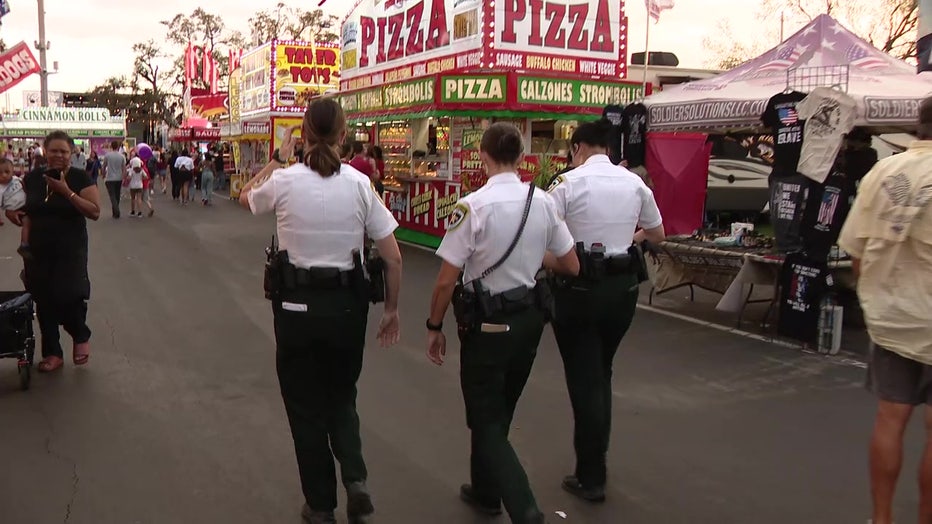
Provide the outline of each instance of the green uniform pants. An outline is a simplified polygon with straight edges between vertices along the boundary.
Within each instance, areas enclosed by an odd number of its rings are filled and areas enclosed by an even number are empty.
[[[527,476],[508,438],[509,431],[516,405],[530,374],[544,326],[543,313],[532,307],[522,312],[488,319],[488,323],[510,325],[510,330],[505,333],[484,333],[476,332],[460,335],[461,347],[461,383],[465,404],[468,427],[471,431],[471,481],[474,492],[479,499],[489,505],[497,505],[500,499],[513,522],[518,524],[540,522],[542,516],[531,490]]]
[[[575,420],[574,444],[577,460],[575,475],[583,486],[589,488],[605,486],[606,480],[606,457],[609,445],[612,410],[612,385],[613,359],[620,343],[632,322],[638,298],[637,277],[628,274],[607,277],[589,291],[570,287],[558,288],[555,292],[557,318],[553,323],[553,329],[564,364],[566,380]]]
[[[356,407],[356,384],[361,371],[366,331],[368,306],[347,288],[286,294],[284,302],[307,305],[307,311],[289,311],[279,302],[273,304],[274,320],[277,348],[276,363],[281,392],[292,433],[303,492],[308,506],[316,511],[333,511],[337,505],[337,490],[334,457],[340,462],[342,484],[366,481],[367,471],[362,455],[359,422]]]

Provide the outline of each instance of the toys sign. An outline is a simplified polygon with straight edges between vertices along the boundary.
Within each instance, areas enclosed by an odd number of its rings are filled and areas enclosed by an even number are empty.
[[[40,72],[40,67],[25,42],[20,42],[5,52],[0,55],[0,93],[4,92],[18,84],[32,74]]]
[[[505,0],[494,3],[494,46],[489,50],[494,64],[500,68],[571,73],[617,78],[625,76],[627,23],[622,10],[622,0],[590,0],[586,2],[573,2],[569,0]]]
[[[339,51],[334,44],[291,41],[272,41],[274,65],[272,72],[271,92],[272,110],[282,112],[303,112],[311,100],[339,86],[340,66],[340,56]]]

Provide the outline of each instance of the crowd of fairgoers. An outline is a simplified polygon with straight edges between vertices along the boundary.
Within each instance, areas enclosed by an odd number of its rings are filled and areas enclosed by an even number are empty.
[[[140,164],[142,174],[143,192],[146,197],[154,195],[158,191],[166,195],[171,190],[173,199],[182,205],[198,199],[202,205],[211,206],[213,191],[225,189],[227,182],[222,153],[215,151],[202,152],[198,150],[170,150],[159,147],[152,148],[150,154],[141,154],[137,148],[128,149],[121,143],[115,151],[123,156],[125,167],[121,177],[123,187],[128,188],[133,181],[135,164]],[[44,168],[47,164],[42,145],[36,141],[26,147],[6,147],[3,156],[13,164],[12,177],[21,178],[31,171]],[[103,178],[114,179],[108,176],[104,158],[95,151],[86,154],[83,147],[75,146],[72,154],[71,167],[85,170],[95,185]],[[194,166],[189,173],[181,167],[182,164]],[[0,180],[0,185],[7,185],[11,180]],[[189,158],[190,164],[186,159],[179,164],[178,158]]]

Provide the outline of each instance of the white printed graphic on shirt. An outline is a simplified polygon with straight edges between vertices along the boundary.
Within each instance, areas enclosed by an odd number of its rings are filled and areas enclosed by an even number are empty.
[[[899,173],[891,177],[886,178],[880,185],[894,206],[880,214],[881,219],[892,223],[891,228],[898,235],[907,230],[907,226],[920,216],[929,202],[932,198],[932,185],[921,186],[913,195],[912,187],[909,177],[904,173]]]

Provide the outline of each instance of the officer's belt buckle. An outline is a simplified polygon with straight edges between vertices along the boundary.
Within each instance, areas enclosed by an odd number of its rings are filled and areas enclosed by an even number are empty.
[[[480,332],[485,333],[506,333],[510,331],[510,326],[506,324],[481,323],[480,328]]]

